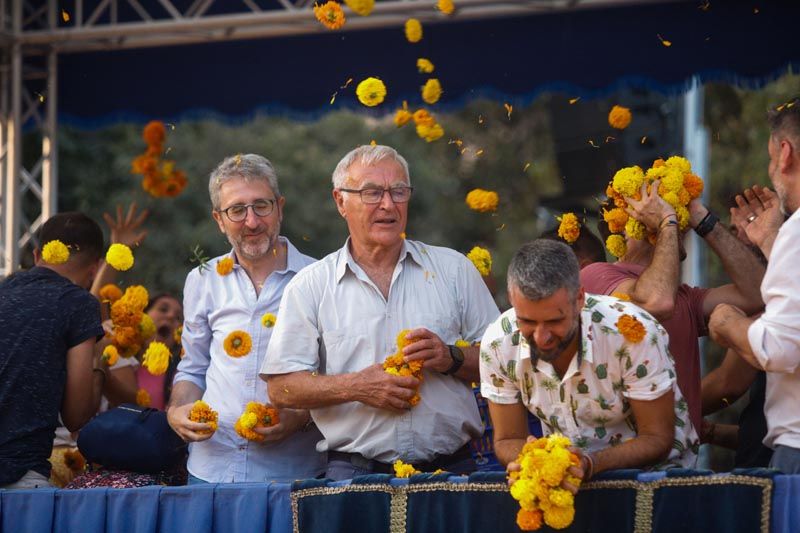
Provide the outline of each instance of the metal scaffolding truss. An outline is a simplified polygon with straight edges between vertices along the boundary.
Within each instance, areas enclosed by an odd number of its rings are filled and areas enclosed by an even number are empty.
[[[51,0],[0,0],[0,44],[2,48],[0,68],[0,278],[19,268],[21,250],[33,241],[36,231],[57,209],[57,63],[59,54],[89,51],[129,49],[301,35],[328,31],[317,22],[312,12],[313,0],[74,0],[70,2]],[[456,0],[456,16],[446,16],[434,8],[435,0],[378,0],[371,15],[362,18],[345,7],[347,22],[340,32],[401,26],[410,16],[425,22],[444,22],[517,16],[664,2],[660,0]],[[25,150],[23,155],[23,126],[26,133]]]

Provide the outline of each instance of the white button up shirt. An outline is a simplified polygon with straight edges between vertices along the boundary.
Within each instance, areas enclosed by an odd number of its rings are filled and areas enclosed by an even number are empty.
[[[278,315],[278,321],[261,372],[263,376],[303,371],[332,375],[359,371],[386,358],[397,350],[396,336],[403,329],[423,327],[435,333],[448,345],[458,340],[477,341],[499,312],[476,268],[464,255],[449,249],[405,240],[394,271],[387,299],[352,258],[347,241],[342,248],[299,273],[287,286]],[[434,456],[452,454],[483,430],[475,399],[468,384],[454,377],[433,371],[424,371],[419,404],[406,412],[398,414],[357,402],[351,402],[310,410],[325,439],[317,448],[321,451],[357,452],[370,459],[386,462],[398,460],[414,463],[433,460]]]
[[[766,305],[765,313],[748,328],[748,338],[753,353],[767,373],[767,384],[764,410],[766,415],[768,431],[764,443],[768,446],[783,445],[800,449],[800,349],[800,277],[797,272],[800,261],[800,209],[782,225],[774,242],[766,272],[761,285],[762,297]]]
[[[633,304],[611,297],[588,294],[581,314],[581,345],[562,378],[551,364],[541,360],[532,360],[529,344],[518,328],[514,309],[507,310],[487,331],[482,340],[480,360],[481,393],[487,400],[500,404],[521,403],[540,419],[545,433],[559,432],[570,438],[574,445],[591,452],[613,446],[636,437],[635,422],[628,399],[647,401],[658,399],[672,388],[675,400],[675,434],[668,460],[662,466],[695,467],[699,440],[689,418],[687,405],[676,383],[673,360],[668,350],[668,334],[653,317]],[[627,342],[617,329],[616,323],[622,314],[632,315],[645,326],[646,337],[638,343]]]
[[[181,342],[186,354],[179,364],[174,382],[189,381],[204,390],[203,400],[219,413],[218,429],[209,440],[191,443],[187,470],[193,475],[208,482],[240,482],[289,481],[315,477],[325,470],[325,456],[316,451],[315,446],[321,436],[316,428],[303,432],[298,432],[279,442],[271,443],[251,442],[239,436],[233,428],[249,401],[268,403],[266,384],[258,378],[258,371],[265,356],[274,329],[262,326],[261,317],[268,312],[276,314],[278,324],[282,321],[278,309],[285,287],[302,268],[314,262],[313,258],[301,254],[286,238],[279,238],[287,246],[287,266],[285,270],[272,272],[258,295],[246,272],[237,262],[233,252],[209,261],[205,271],[196,268],[189,273],[184,290],[184,324]],[[252,350],[243,357],[230,357],[223,349],[223,340],[234,330],[245,330],[252,338]],[[224,277],[216,272],[217,260],[231,256],[234,260],[233,271]]]

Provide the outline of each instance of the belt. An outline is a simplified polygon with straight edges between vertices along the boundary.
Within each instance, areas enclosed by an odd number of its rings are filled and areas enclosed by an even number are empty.
[[[351,463],[354,467],[375,473],[390,474],[394,474],[394,469],[392,464],[369,459],[358,453],[334,451],[328,451],[328,461],[337,460]],[[463,461],[472,459],[472,455],[468,443],[452,454],[437,456],[433,461],[412,464],[418,470],[429,473],[439,469],[450,472],[449,468]],[[476,467],[473,463],[471,467],[467,469],[461,468],[459,472],[452,472],[458,474],[467,473],[476,469]]]

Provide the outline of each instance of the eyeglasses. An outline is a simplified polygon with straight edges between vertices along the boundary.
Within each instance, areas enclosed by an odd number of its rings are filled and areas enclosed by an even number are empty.
[[[255,203],[246,205],[238,204],[229,207],[225,209],[218,210],[218,212],[225,213],[231,222],[242,222],[247,218],[248,208],[252,208],[254,215],[258,217],[264,217],[268,216],[273,212],[276,201],[271,199],[269,200],[259,201]]]
[[[414,187],[406,186],[399,186],[385,189],[371,187],[360,189],[351,189],[339,188],[340,191],[344,192],[360,194],[361,201],[366,204],[375,204],[380,203],[385,193],[388,192],[393,202],[398,203],[404,203],[409,201]]]

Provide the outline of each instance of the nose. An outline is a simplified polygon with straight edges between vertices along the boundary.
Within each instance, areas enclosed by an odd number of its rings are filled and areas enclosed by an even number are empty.
[[[245,225],[250,228],[256,228],[260,223],[259,217],[255,213],[254,206],[248,206],[247,211],[246,217],[244,221]]]
[[[533,337],[537,347],[543,347],[548,345],[552,340],[552,335],[549,328],[543,326],[537,326],[534,331]]]
[[[381,199],[379,203],[380,207],[384,209],[388,209],[394,207],[395,203],[391,196],[389,189],[384,189],[382,193]]]

